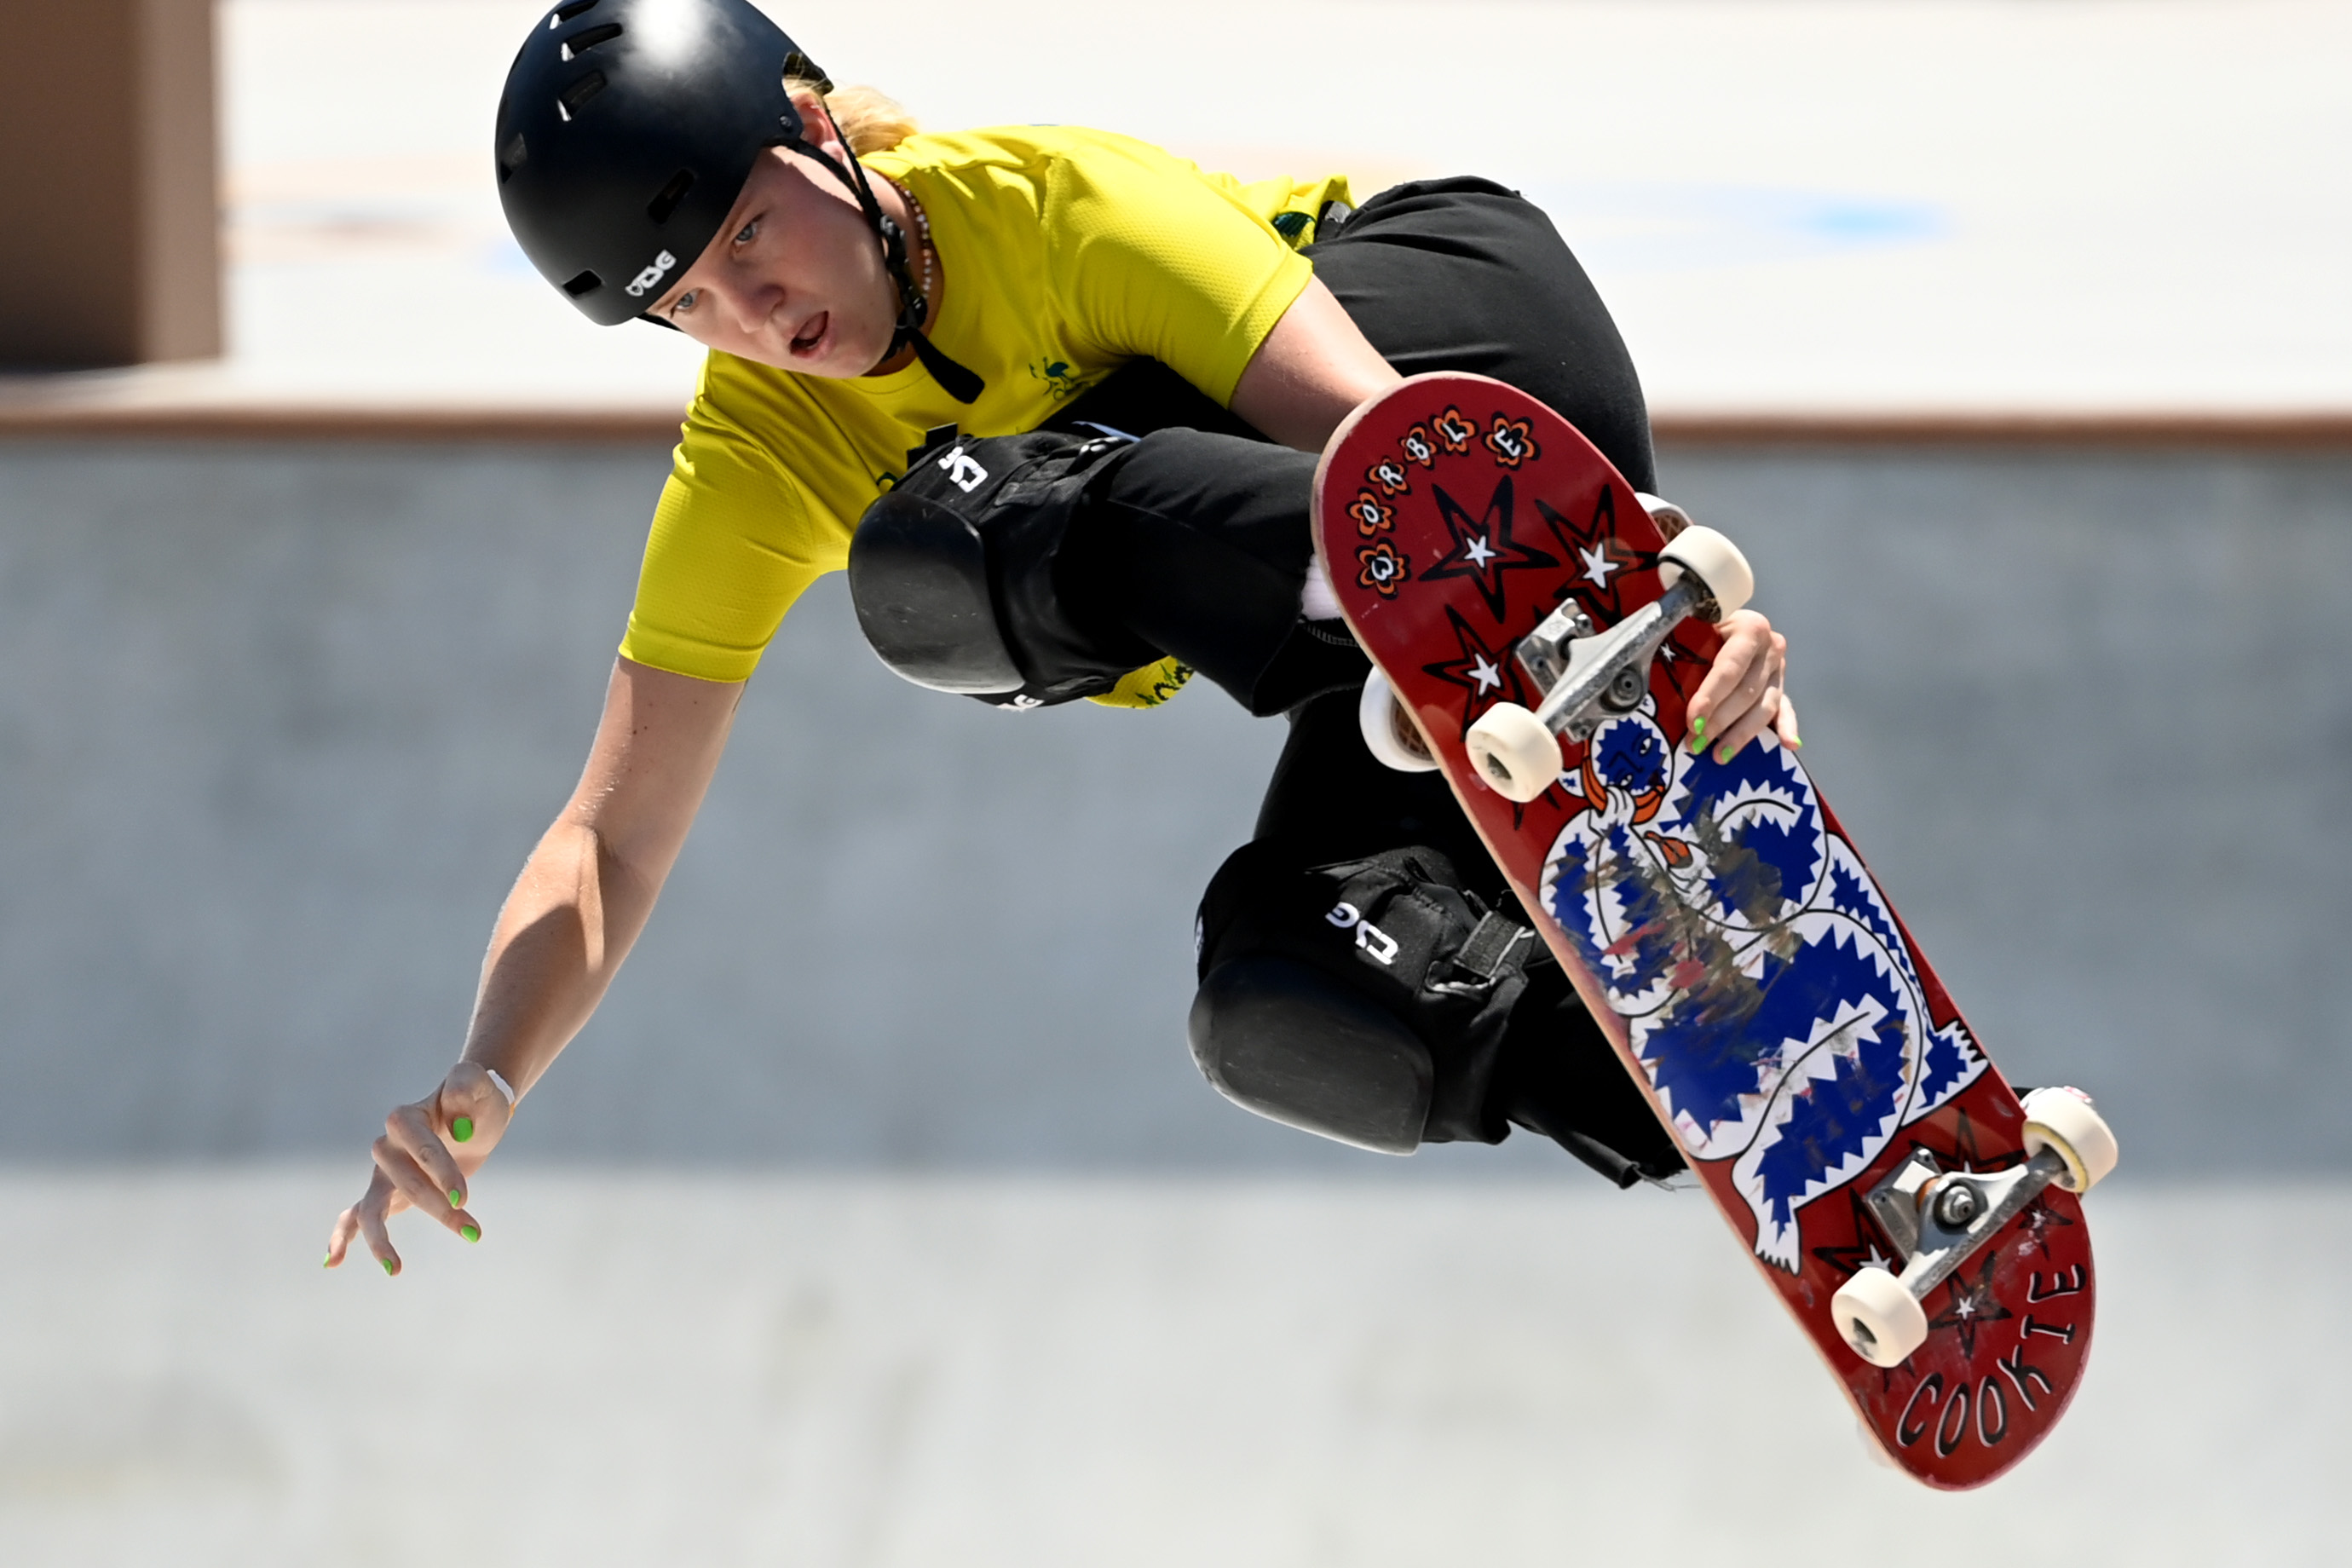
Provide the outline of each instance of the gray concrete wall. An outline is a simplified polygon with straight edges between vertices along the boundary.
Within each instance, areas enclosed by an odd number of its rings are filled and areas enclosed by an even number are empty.
[[[664,458],[658,450],[0,445],[0,1158],[355,1154],[389,1104],[428,1088],[457,1049],[490,913],[583,754]],[[2335,833],[2352,718],[2330,636],[2352,597],[2352,459],[2184,455],[1667,452],[1668,489],[1749,546],[1766,607],[1791,631],[1811,764],[1996,1055],[2022,1081],[2078,1079],[2102,1094],[2141,1170],[2211,1170],[2255,1157],[2344,1166],[2352,1061],[2328,953],[2348,851]],[[1196,890],[1249,822],[1280,729],[1250,722],[1205,688],[1151,715],[1076,709],[1012,718],[904,687],[857,643],[836,583],[796,610],[748,700],[731,755],[655,924],[603,1013],[534,1101],[516,1151],[570,1157],[905,1166],[1399,1168],[1234,1112],[1199,1083],[1181,1039]],[[1441,1152],[1446,1168],[1552,1170],[1559,1161],[1530,1148]]]

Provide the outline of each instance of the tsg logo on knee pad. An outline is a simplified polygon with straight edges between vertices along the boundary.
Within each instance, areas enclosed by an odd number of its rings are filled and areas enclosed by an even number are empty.
[[[1400,946],[1395,939],[1364,918],[1354,904],[1341,901],[1325,916],[1328,923],[1341,930],[1354,929],[1356,946],[1383,966],[1393,966]]]
[[[989,472],[959,444],[940,459],[937,465],[962,492],[969,494],[987,480]]]

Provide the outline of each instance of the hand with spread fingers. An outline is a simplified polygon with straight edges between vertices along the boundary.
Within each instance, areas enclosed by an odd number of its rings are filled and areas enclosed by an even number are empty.
[[[1689,707],[1688,745],[1694,753],[1712,748],[1717,762],[1727,762],[1748,743],[1771,730],[1784,746],[1802,747],[1794,709],[1785,691],[1786,640],[1759,612],[1744,609],[1727,616],[1718,626],[1724,643]]]
[[[467,1208],[470,1175],[482,1165],[510,1124],[513,1093],[496,1072],[463,1060],[454,1067],[433,1095],[393,1110],[373,1149],[375,1170],[362,1198],[338,1216],[331,1235],[324,1265],[331,1268],[342,1263],[356,1236],[389,1275],[398,1275],[403,1263],[390,1238],[387,1223],[392,1215],[414,1206],[469,1243],[480,1240],[480,1226]]]

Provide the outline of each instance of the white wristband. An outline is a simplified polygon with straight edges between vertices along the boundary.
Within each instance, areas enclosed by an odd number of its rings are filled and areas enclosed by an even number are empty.
[[[494,1068],[486,1068],[487,1075],[502,1095],[509,1110],[514,1107],[519,1098],[517,1092],[503,1076]]]

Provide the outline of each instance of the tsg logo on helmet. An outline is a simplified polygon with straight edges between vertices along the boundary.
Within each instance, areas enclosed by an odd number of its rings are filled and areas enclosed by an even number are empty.
[[[633,297],[641,297],[656,289],[671,268],[677,265],[677,258],[666,248],[630,282],[625,291]]]

